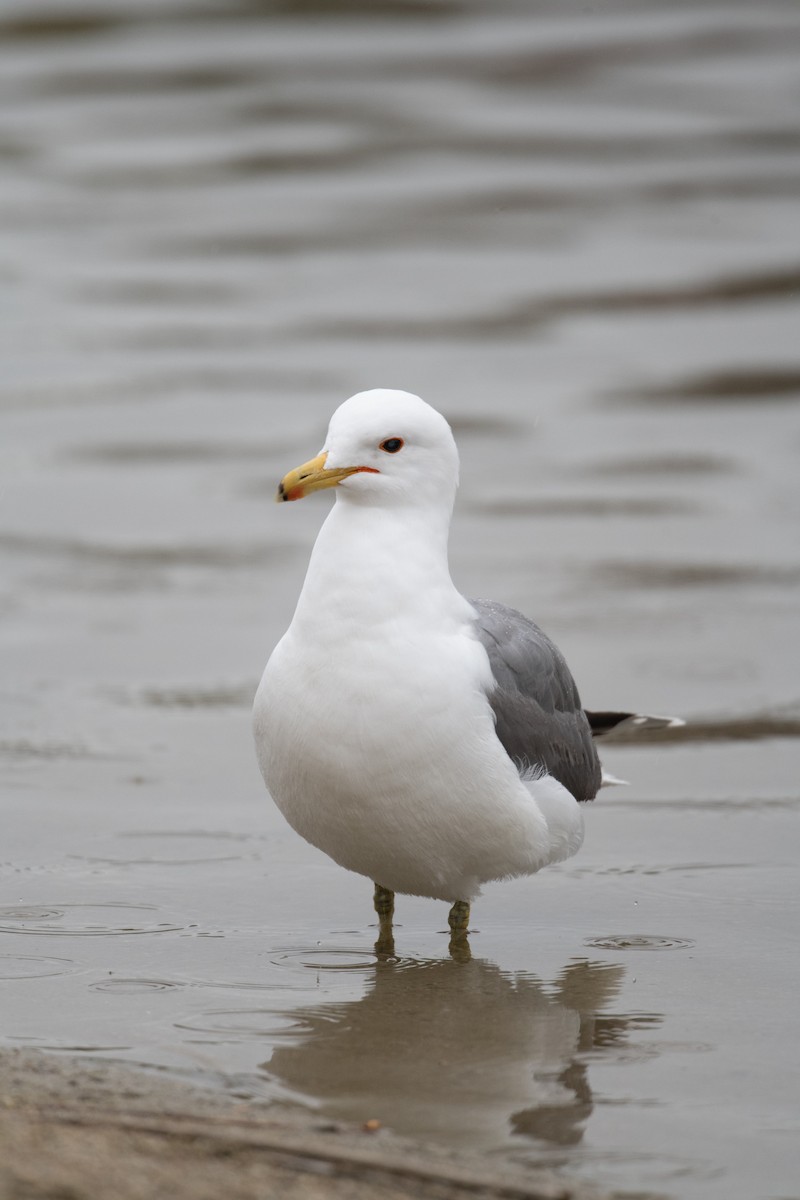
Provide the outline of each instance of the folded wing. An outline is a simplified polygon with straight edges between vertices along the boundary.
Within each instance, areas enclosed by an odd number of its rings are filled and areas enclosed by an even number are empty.
[[[495,713],[497,735],[509,756],[523,769],[543,768],[561,783],[581,802],[593,799],[601,784],[601,770],[588,717],[582,708],[576,684],[561,652],[535,623],[517,611],[495,601],[471,600],[477,614],[475,632],[487,651],[496,686],[488,698]]]

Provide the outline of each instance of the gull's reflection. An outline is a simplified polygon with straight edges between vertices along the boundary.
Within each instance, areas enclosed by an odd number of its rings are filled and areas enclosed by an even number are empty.
[[[585,1057],[590,1051],[610,1051],[626,1038],[631,1017],[600,1015],[619,990],[624,967],[578,960],[568,963],[551,984],[529,975],[509,975],[487,960],[451,961],[377,961],[370,989],[360,1000],[297,1009],[294,1015],[302,1030],[293,1044],[277,1048],[263,1068],[297,1092],[313,1097],[330,1117],[354,1121],[375,1118],[402,1135],[488,1146],[505,1141],[511,1132],[564,1147],[579,1141],[594,1106]]]

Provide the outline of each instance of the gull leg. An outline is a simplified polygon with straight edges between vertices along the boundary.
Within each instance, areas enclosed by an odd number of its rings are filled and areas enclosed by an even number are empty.
[[[374,890],[374,907],[382,925],[386,920],[391,926],[394,910],[394,893],[376,882]]]
[[[450,953],[453,958],[460,961],[470,961],[471,955],[468,938],[468,928],[470,913],[470,903],[465,901],[456,901],[451,908],[448,918],[448,923],[451,933],[449,948]]]
[[[451,908],[448,918],[448,922],[452,936],[462,935],[466,935],[468,931],[468,926],[470,914],[470,906],[469,902],[463,901],[456,901]]]
[[[379,919],[379,936],[375,946],[376,953],[380,956],[394,956],[395,952],[393,932],[394,896],[393,892],[376,883],[374,890],[374,907]]]

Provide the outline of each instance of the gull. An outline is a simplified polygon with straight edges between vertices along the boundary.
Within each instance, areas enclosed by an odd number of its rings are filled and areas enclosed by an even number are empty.
[[[448,901],[451,948],[466,939],[471,904],[486,882],[531,874],[578,852],[584,837],[583,804],[596,796],[603,776],[592,736],[622,722],[662,721],[618,713],[586,714],[563,654],[532,620],[496,601],[468,600],[453,585],[448,564],[448,533],[458,482],[458,452],[446,418],[416,395],[399,390],[377,389],[353,395],[334,412],[321,453],[281,479],[277,499],[291,502],[323,489],[334,489],[335,501],[317,537],[292,622],[267,663],[254,703],[254,732],[259,763],[269,794],[294,830],[341,866],[371,879],[381,931],[390,939],[395,892]]]

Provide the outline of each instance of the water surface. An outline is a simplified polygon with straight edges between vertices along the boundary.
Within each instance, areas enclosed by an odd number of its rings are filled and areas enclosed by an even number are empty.
[[[256,3],[9,0],[1,12],[0,467],[0,777],[3,799],[0,971],[3,1041],[161,1066],[230,1089],[558,1169],[626,1190],[696,1198],[790,1197],[798,1180],[796,887],[798,847],[800,397],[797,10],[792,4],[533,4],[448,2]],[[631,785],[604,792],[591,811],[580,856],[535,878],[491,887],[475,907],[472,962],[448,959],[444,905],[399,899],[396,962],[376,958],[369,883],[338,869],[288,830],[263,794],[250,742],[248,707],[264,660],[288,622],[326,498],[278,509],[271,502],[277,477],[318,450],[330,410],[353,390],[396,385],[420,392],[450,416],[463,454],[462,486],[452,540],[452,574],[466,593],[496,597],[535,615],[566,651],[588,705],[681,713],[691,724],[660,743],[608,745],[604,765]]]

